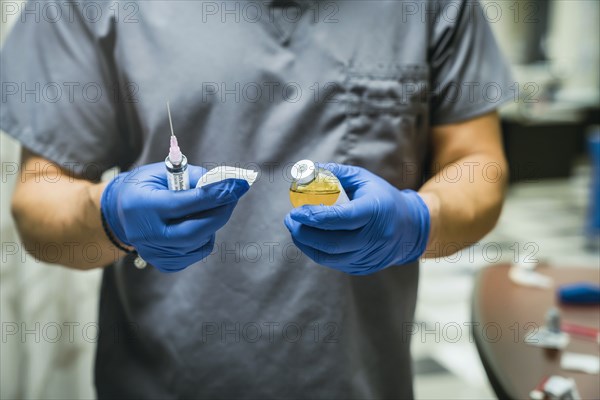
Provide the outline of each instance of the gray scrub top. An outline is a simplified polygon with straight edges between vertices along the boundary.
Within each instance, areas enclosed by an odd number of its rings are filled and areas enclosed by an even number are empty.
[[[363,166],[400,188],[418,189],[427,176],[429,127],[464,120],[489,112],[511,97],[509,74],[478,2],[323,1],[274,2],[254,1],[29,2],[29,11],[21,16],[2,50],[3,102],[0,115],[1,128],[37,153],[91,180],[113,165],[123,169],[164,160],[168,149],[169,132],[165,101],[170,98],[175,133],[190,163],[204,166],[231,165],[259,170],[259,179],[239,203],[229,223],[217,233],[215,250],[207,259],[176,274],[163,274],[154,268],[136,269],[131,256],[105,269],[101,291],[100,328],[95,374],[98,397],[181,398],[412,398],[412,376],[409,346],[418,282],[418,263],[391,267],[370,276],[354,277],[316,264],[294,247],[282,220],[289,210],[289,169],[296,160],[331,161]]]

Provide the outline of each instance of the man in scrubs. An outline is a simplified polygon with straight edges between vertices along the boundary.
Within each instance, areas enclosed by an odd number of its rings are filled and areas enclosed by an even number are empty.
[[[60,245],[60,264],[77,269],[104,268],[100,309],[100,332],[94,377],[99,397],[177,398],[412,398],[410,331],[416,300],[419,258],[445,256],[477,241],[494,226],[500,212],[507,173],[496,108],[511,97],[509,75],[480,6],[475,2],[319,1],[284,2],[270,0],[258,2],[52,2],[51,17],[22,13],[2,52],[3,101],[0,127],[23,144],[22,175],[14,194],[12,210],[24,244],[41,260],[45,243]],[[342,206],[292,208],[289,202],[290,167],[301,158],[318,161],[337,175],[352,201]],[[205,171],[220,164],[255,169],[261,174],[250,190],[244,180],[231,178],[203,189],[168,192],[164,166],[170,134],[165,102],[170,99],[174,130],[189,161],[192,188]],[[101,183],[100,174],[115,166],[125,172]],[[102,251],[92,259],[81,249],[92,244]],[[29,2],[29,10],[48,11],[47,2]],[[150,264],[144,269],[133,266],[137,253]]]

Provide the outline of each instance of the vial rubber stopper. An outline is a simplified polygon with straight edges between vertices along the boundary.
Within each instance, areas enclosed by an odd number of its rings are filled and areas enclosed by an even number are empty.
[[[310,160],[302,160],[295,163],[292,167],[291,172],[291,176],[293,180],[300,184],[306,184],[312,182],[316,177],[316,173],[317,169],[314,162]]]

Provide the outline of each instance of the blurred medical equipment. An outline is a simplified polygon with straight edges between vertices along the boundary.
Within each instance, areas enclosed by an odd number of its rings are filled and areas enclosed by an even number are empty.
[[[569,323],[561,323],[561,329],[565,332],[577,337],[594,341],[600,344],[600,331],[599,329],[581,325]]]
[[[560,313],[558,309],[553,307],[546,312],[546,325],[539,328],[535,327],[526,335],[525,342],[531,345],[548,349],[563,349],[570,343],[570,337],[568,334],[561,331],[560,317]]]
[[[561,368],[565,369],[565,370],[581,372],[594,375],[600,371],[600,359],[598,356],[571,352],[566,352],[562,354],[561,361]]]
[[[585,282],[581,282],[579,283],[569,284],[559,287],[557,293],[561,303],[575,305],[585,305],[600,304],[600,286]]]
[[[519,264],[513,264],[509,270],[509,279],[516,284],[523,286],[547,289],[551,288],[553,286],[553,282],[552,278],[535,271],[537,264],[526,264],[523,263]]]
[[[553,400],[581,400],[575,381],[571,378],[566,378],[556,375],[544,377],[534,389],[529,394],[530,399],[535,400],[542,400],[546,399]]]

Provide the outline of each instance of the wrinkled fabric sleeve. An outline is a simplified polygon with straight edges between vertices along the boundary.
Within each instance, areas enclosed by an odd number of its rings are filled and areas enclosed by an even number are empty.
[[[446,1],[437,3],[438,11],[431,25],[429,49],[429,61],[431,68],[431,83],[432,88],[431,109],[431,122],[433,126],[458,122],[470,119],[494,110],[515,97],[512,88],[513,81],[509,67],[496,42],[487,20],[485,8],[477,1],[462,1]]]
[[[119,128],[116,103],[118,83],[111,73],[111,63],[108,52],[104,51],[102,41],[91,28],[92,22],[109,28],[109,23],[103,15],[98,21],[98,14],[84,13],[78,2],[58,2],[30,1],[23,4],[23,10],[3,46],[1,59],[2,105],[0,113],[0,128],[30,150],[78,175],[97,179],[103,171],[120,164],[119,141],[126,142],[123,130]]]

